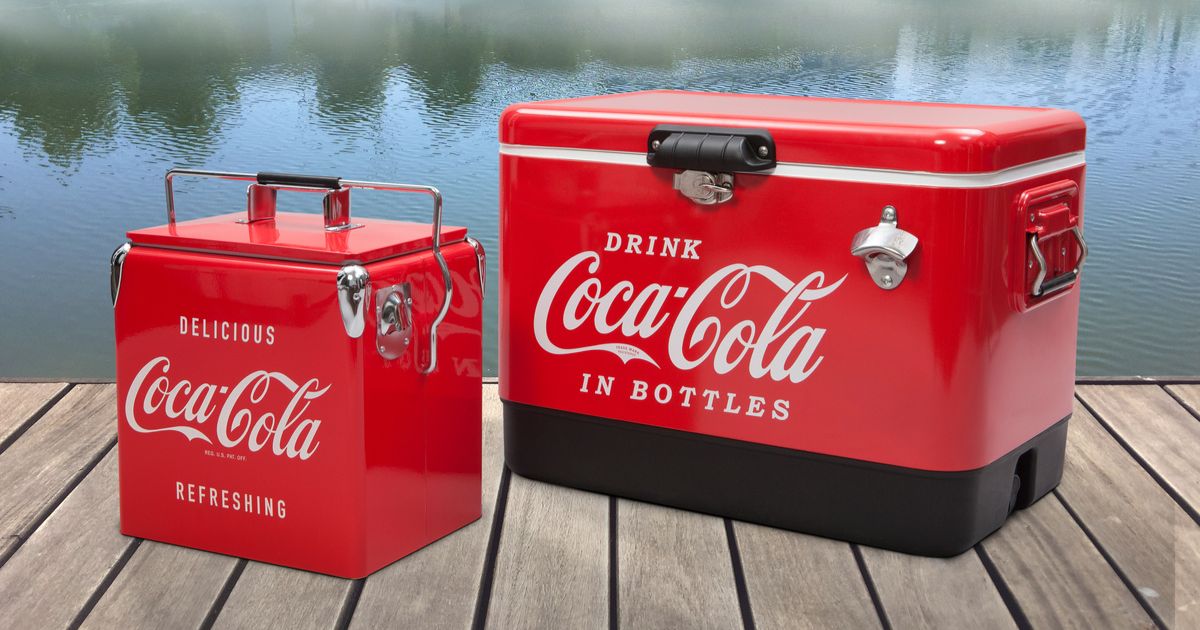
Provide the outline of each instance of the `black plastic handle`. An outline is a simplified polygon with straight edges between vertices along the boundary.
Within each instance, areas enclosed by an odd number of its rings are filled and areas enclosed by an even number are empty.
[[[1048,295],[1066,287],[1073,283],[1078,278],[1078,271],[1070,271],[1046,281],[1042,284],[1040,296]]]
[[[770,133],[767,129],[707,127],[670,125],[658,125],[650,133],[647,140],[647,161],[651,166],[676,169],[718,172],[757,172],[773,169],[776,165],[776,146]]]
[[[305,175],[268,172],[259,172],[256,177],[257,183],[261,185],[290,186],[336,190],[341,188],[341,177]]]

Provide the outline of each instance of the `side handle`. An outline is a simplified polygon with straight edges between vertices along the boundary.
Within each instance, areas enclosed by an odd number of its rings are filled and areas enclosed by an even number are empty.
[[[1082,232],[1079,204],[1079,186],[1074,180],[1061,180],[1024,191],[1018,199],[1017,208],[1020,219],[1024,221],[1028,267],[1024,289],[1031,298],[1040,299],[1072,286],[1079,277],[1088,253],[1088,248]]]

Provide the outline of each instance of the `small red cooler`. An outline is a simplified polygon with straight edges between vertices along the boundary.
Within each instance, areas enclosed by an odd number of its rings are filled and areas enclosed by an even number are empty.
[[[657,91],[512,105],[500,120],[501,236],[500,391],[505,407],[506,460],[513,471],[531,478],[918,554],[945,556],[962,552],[1002,525],[1012,509],[1027,507],[1059,483],[1072,401],[1080,268],[1087,253],[1081,229],[1086,126],[1073,112],[1050,109]]]
[[[441,196],[435,188],[307,176],[175,170],[167,174],[168,225],[128,232],[129,242],[114,253],[111,266],[116,340],[121,531],[125,534],[350,578],[360,578],[479,518],[481,506],[481,318],[483,251],[461,228],[441,226]],[[182,174],[248,182],[247,211],[176,223],[171,181]],[[355,188],[424,193],[433,199],[433,225],[350,217],[350,191]],[[278,189],[323,193],[324,215],[275,212]]]

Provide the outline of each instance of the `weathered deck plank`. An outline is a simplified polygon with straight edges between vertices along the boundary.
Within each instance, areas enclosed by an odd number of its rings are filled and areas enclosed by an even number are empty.
[[[1132,457],[1121,448],[1082,405],[1077,403],[1070,426],[1063,480],[1058,490],[1063,501],[1074,513],[1162,621],[1174,627],[1177,608],[1200,602],[1200,555],[1188,551],[1186,543],[1200,528]]]
[[[983,542],[983,547],[1017,601],[1023,614],[1034,628],[1152,628],[1153,622],[1085,534],[1076,524],[1055,495],[1051,493],[1030,507],[1012,515],[1004,527]]]
[[[723,519],[635,501],[620,500],[618,504],[617,535],[619,594],[619,627],[631,629],[652,628],[734,628],[742,623],[728,540]]]
[[[350,580],[251,561],[239,576],[229,597],[220,610],[213,628],[222,630],[274,627],[296,630],[310,629],[315,630],[333,628],[341,612],[343,603],[354,582]]]
[[[165,628],[198,627],[206,618],[238,562],[237,558],[151,541],[144,541],[83,622],[82,628]]]
[[[499,400],[494,387],[485,387],[484,519],[366,579],[359,593],[355,582],[120,536],[117,527],[114,391],[112,385],[77,385],[62,396],[65,385],[0,384],[0,467],[0,618],[10,627],[67,627],[88,607],[84,627],[196,627],[212,620],[219,629],[269,625],[324,628],[349,620],[354,629],[406,626],[468,628],[482,599],[489,627],[605,627],[614,619],[623,627],[739,627],[743,621],[725,520],[632,501],[616,501],[615,531],[608,497],[535,482],[511,474],[504,506]],[[1012,627],[1019,620],[1036,627],[1152,627],[1157,619],[1170,628],[1200,627],[1200,527],[1194,519],[1200,500],[1200,458],[1193,457],[1200,435],[1200,385],[1080,385],[1081,403],[1071,424],[1063,483],[1054,494],[1018,514],[976,552],[943,561],[861,547],[861,562],[892,627]],[[749,605],[756,627],[878,627],[881,623],[850,544],[743,523],[733,523]],[[480,596],[481,576],[494,562],[490,591]],[[1008,592],[1017,621],[999,593]],[[504,522],[492,523],[499,506]]]
[[[1200,417],[1200,384],[1176,384],[1166,386],[1165,389],[1181,401],[1188,407],[1191,413]]]
[[[503,470],[502,430],[498,395],[495,387],[484,387],[482,515],[479,521],[372,575],[365,583],[351,622],[351,629],[408,627],[421,628],[469,628],[473,620],[489,537],[496,511],[498,490]]]
[[[31,417],[67,387],[66,383],[0,383],[0,445],[5,444],[27,421]]]
[[[953,558],[927,558],[867,547],[859,547],[889,621],[895,628],[981,628],[988,629],[1015,628],[1015,622],[994,583],[976,553],[969,551]]]
[[[133,539],[120,535],[118,528],[117,474],[117,455],[115,447],[12,556],[0,572],[0,617],[9,628],[67,628],[121,558],[134,543]]]
[[[609,529],[609,500],[606,496],[533,481],[512,473],[488,611],[487,626],[494,628],[521,628],[560,627],[577,629],[608,628]]]
[[[1082,400],[1099,415],[1099,419],[1107,425],[1146,462],[1177,495],[1194,515],[1200,513],[1200,457],[1195,456],[1200,442],[1200,422],[1158,385],[1099,386],[1088,385],[1076,388]]]
[[[880,620],[858,567],[851,546],[847,543],[737,521],[734,527],[755,626],[764,630],[791,628],[863,628],[880,627]]]
[[[1200,579],[1196,574],[1196,567],[1200,559],[1200,528],[1190,519],[1175,519],[1175,529],[1174,544],[1171,551],[1175,559],[1174,603],[1175,607],[1174,628],[1200,628]],[[1164,553],[1165,550],[1159,550],[1154,553]]]
[[[79,385],[74,388],[0,455],[0,554],[0,562],[4,561],[39,522],[44,519],[76,481],[90,468],[115,440],[115,388],[111,385]]]

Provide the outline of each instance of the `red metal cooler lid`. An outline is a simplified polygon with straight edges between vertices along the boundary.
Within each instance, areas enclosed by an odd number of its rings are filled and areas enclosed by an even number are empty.
[[[245,223],[246,212],[239,212],[130,231],[127,235],[133,244],[212,252],[243,256],[315,262],[326,264],[365,263],[430,248],[432,244],[431,226],[426,224],[355,217],[352,222],[360,227],[338,231],[326,231],[323,215],[279,212],[274,219]],[[468,232],[465,227],[443,226],[441,232],[443,245],[463,240]]]
[[[441,226],[442,198],[440,192],[431,186],[346,180],[334,177],[262,172],[256,174],[171,168],[165,176],[168,224],[160,226],[130,231],[127,235],[133,244],[252,257],[334,264],[365,263],[431,248],[435,230],[442,245],[464,240],[467,233],[466,227]],[[175,221],[173,179],[184,176],[248,182],[246,211],[180,222]],[[350,217],[350,193],[353,188],[424,194],[433,201],[432,224]],[[276,194],[279,189],[323,193],[323,215],[276,212]]]
[[[645,153],[648,133],[658,124],[767,128],[775,140],[778,162],[939,173],[975,173],[996,171],[1084,150],[1086,125],[1076,113],[1059,109],[688,92],[680,91],[648,91],[573,99],[516,104],[504,110],[500,125],[500,144]]]

